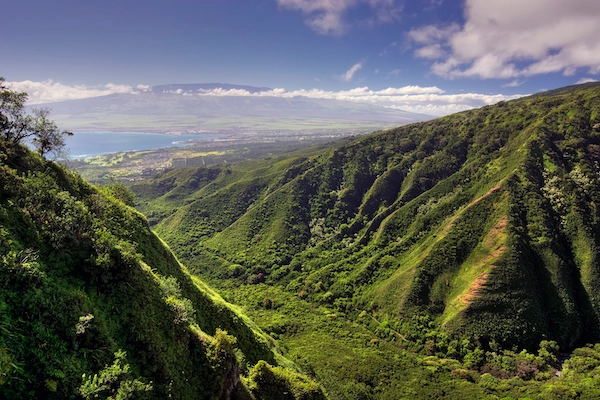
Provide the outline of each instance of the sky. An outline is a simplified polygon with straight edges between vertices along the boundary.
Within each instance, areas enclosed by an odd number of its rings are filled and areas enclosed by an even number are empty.
[[[29,92],[31,104],[117,93],[139,93],[154,85],[177,83],[228,83],[272,88],[274,96],[304,96],[368,102],[409,111],[442,115],[567,85],[600,80],[600,0],[182,0],[3,0],[0,28],[0,74],[16,90]],[[203,95],[253,95],[220,91]]]

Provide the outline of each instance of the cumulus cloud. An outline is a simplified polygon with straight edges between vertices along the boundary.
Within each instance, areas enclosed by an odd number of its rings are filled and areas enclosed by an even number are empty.
[[[451,51],[451,50],[445,40],[461,30],[458,24],[451,24],[451,25],[440,27],[431,25],[411,30],[408,34],[409,38],[419,46],[414,53],[416,57],[433,60],[442,58]]]
[[[232,96],[265,97],[280,97],[284,98],[303,97],[318,99],[328,99],[369,103],[390,108],[439,116],[496,103],[517,98],[524,95],[514,95],[508,96],[500,94],[493,95],[474,93],[448,94],[443,90],[435,86],[425,87],[412,85],[398,88],[389,88],[381,90],[372,90],[367,87],[358,87],[353,89],[341,91],[328,91],[320,89],[303,89],[290,91],[280,88],[267,91],[252,93],[246,90],[232,89],[228,90],[220,89],[202,90],[198,91],[198,96]]]
[[[456,26],[440,27],[431,25],[410,31],[408,36],[416,46],[415,55],[422,58],[436,60],[432,66],[432,73],[449,78],[471,77],[512,79],[547,73],[561,73],[567,76],[572,75],[580,68],[586,68],[590,74],[600,74],[600,23],[600,2],[585,0],[529,0],[525,2],[521,0],[465,0],[465,24],[461,27]]]
[[[419,28],[413,29],[408,33],[409,38],[415,42],[419,44],[423,44],[428,45],[436,43],[442,41],[446,39],[460,30],[459,24],[450,24],[452,25],[441,27],[430,25]]]
[[[521,86],[524,82],[516,79],[512,81],[501,86],[504,87],[516,87]]]
[[[36,82],[27,80],[18,82],[7,82],[7,85],[12,89],[19,92],[25,92],[29,94],[28,104],[35,104],[94,97],[118,93],[138,93],[149,89],[149,86],[139,85],[136,90],[130,86],[124,85],[118,85],[110,83],[100,87],[90,87],[83,85],[78,85],[70,86],[51,80]]]
[[[436,43],[436,44],[427,45],[416,50],[415,51],[415,55],[420,58],[431,59],[437,59],[442,57],[445,53],[441,45]]]
[[[399,18],[402,7],[399,5],[397,0],[277,0],[278,5],[283,8],[299,11],[306,16],[306,24],[317,33],[325,35],[341,35],[345,33],[354,25],[372,25],[390,22]],[[370,14],[363,14],[362,19],[355,21],[349,20],[347,15],[349,11],[360,6],[367,6]]]
[[[362,68],[363,64],[364,63],[360,62],[355,64],[344,74],[341,77],[342,80],[347,82],[351,81],[355,73]]]
[[[586,77],[579,79],[576,83],[576,84],[580,84],[594,82],[598,82],[598,80],[592,78]]]

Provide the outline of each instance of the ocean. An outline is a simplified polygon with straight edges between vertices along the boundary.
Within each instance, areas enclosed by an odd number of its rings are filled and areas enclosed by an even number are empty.
[[[117,152],[128,151],[148,150],[152,149],[178,146],[179,147],[188,145],[193,141],[199,141],[217,138],[223,136],[223,134],[214,133],[188,134],[177,135],[136,132],[74,132],[74,135],[66,138],[66,147],[69,151],[69,158],[82,158]]]

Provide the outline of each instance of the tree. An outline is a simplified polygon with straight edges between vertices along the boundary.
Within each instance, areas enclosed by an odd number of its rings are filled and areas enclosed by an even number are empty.
[[[29,135],[28,127],[31,123],[32,117],[25,114],[24,106],[28,96],[25,92],[18,93],[7,88],[4,84],[4,78],[0,78],[0,133],[5,140],[9,142],[18,143]]]
[[[9,144],[16,145],[20,144],[24,140],[29,138],[40,155],[44,157],[48,154],[62,155],[65,145],[65,137],[73,135],[71,132],[59,130],[55,123],[48,119],[49,113],[49,109],[33,109],[31,114],[27,113],[25,103],[28,97],[27,93],[23,92],[17,92],[10,89],[4,84],[4,78],[0,77],[0,139]]]
[[[65,144],[65,137],[73,135],[73,133],[68,131],[60,131],[54,122],[48,119],[49,111],[48,109],[34,109],[33,112],[34,116],[33,121],[33,137],[32,141],[39,154],[44,157],[47,153],[53,153],[57,156],[62,155]]]

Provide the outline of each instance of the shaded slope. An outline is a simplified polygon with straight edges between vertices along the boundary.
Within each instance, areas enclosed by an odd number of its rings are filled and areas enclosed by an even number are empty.
[[[300,389],[310,398],[323,398],[322,391],[315,383],[298,374],[291,363],[272,351],[277,351],[267,337],[246,317],[237,311],[196,277],[190,276],[160,239],[151,232],[144,216],[118,200],[119,187],[96,188],[57,164],[45,161],[20,147],[6,147],[0,142],[0,333],[0,398],[96,398],[138,391],[141,397],[195,399],[229,398],[234,393],[246,390],[246,395],[262,397],[260,381],[265,373],[279,384],[279,389],[295,396]],[[252,371],[247,387],[240,384],[241,377],[255,364],[262,366]],[[286,368],[283,374],[263,362],[273,365],[282,363]],[[278,398],[277,392],[273,392],[270,398]],[[109,374],[107,380],[97,378]]]

